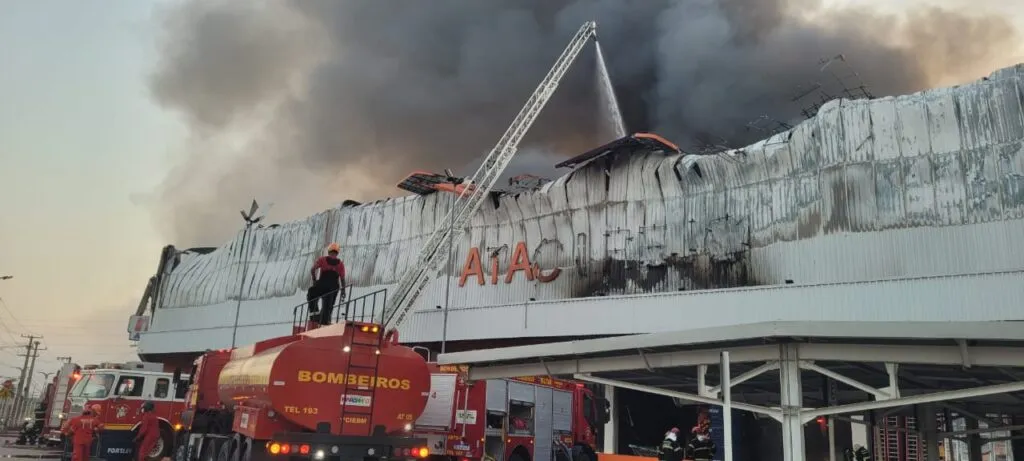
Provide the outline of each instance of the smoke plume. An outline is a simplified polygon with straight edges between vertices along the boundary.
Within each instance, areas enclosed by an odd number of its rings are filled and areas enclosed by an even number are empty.
[[[165,34],[160,42],[161,60],[150,81],[151,94],[160,105],[181,113],[192,136],[156,195],[155,214],[177,244],[218,244],[240,228],[236,212],[252,198],[275,202],[274,218],[294,219],[349,198],[366,200],[400,193],[392,186],[411,169],[441,170],[471,164],[493,145],[575,31],[586,20],[597,20],[599,37],[626,123],[630,131],[655,131],[686,146],[699,137],[722,137],[737,145],[761,137],[744,129],[748,121],[763,115],[786,121],[799,118],[800,105],[790,101],[800,84],[823,81],[819,60],[842,53],[877,97],[974,79],[1003,64],[1019,44],[1015,31],[1003,18],[929,8],[894,17],[863,8],[826,9],[819,0],[507,0],[269,1],[188,0],[162,13]],[[526,161],[573,155],[604,141],[594,81],[594,52],[590,48],[574,67],[522,146],[534,152]]]

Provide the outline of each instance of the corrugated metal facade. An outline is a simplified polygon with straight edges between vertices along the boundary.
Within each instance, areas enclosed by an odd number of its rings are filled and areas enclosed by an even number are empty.
[[[480,306],[577,297],[782,284],[820,284],[1024,269],[1024,173],[1024,114],[1022,110],[1024,66],[1016,66],[963,86],[875,100],[833,101],[823,106],[817,116],[788,131],[748,147],[713,156],[640,154],[599,159],[532,192],[499,197],[495,206],[487,202],[457,241],[453,267],[446,267],[419,302],[422,310],[443,304],[445,284],[452,282],[451,306]],[[254,230],[250,240],[244,300],[295,302],[307,286],[309,265],[330,240],[339,242],[356,294],[393,284],[444,215],[450,195],[436,194],[425,197],[406,197],[335,209],[275,228]],[[240,275],[239,238],[210,254],[187,257],[163,275],[157,304],[163,309],[221,305],[238,298]],[[527,271],[518,271],[507,284],[507,272],[518,242],[524,242],[529,261],[545,276],[561,271],[553,281],[527,280]],[[479,249],[484,277],[468,274],[464,287],[458,285],[471,248]],[[290,304],[245,316],[255,321],[290,315]],[[153,328],[164,324],[157,313]]]

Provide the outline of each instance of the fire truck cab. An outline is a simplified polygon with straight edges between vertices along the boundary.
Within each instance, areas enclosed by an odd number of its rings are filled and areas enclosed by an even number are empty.
[[[106,363],[81,366],[81,375],[68,395],[66,407],[68,411],[65,419],[81,414],[84,407],[99,405],[99,418],[105,427],[100,436],[101,453],[96,455],[110,461],[117,458],[133,459],[134,444],[133,440],[140,422],[142,404],[147,401],[154,402],[154,411],[160,421],[162,437],[147,458],[157,460],[170,455],[176,431],[181,428],[180,418],[183,407],[188,378],[175,373],[165,372],[162,364],[144,362]]]

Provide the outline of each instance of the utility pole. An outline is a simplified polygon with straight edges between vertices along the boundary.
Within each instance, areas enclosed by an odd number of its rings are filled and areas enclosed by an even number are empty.
[[[25,413],[25,407],[29,400],[31,389],[32,377],[34,374],[34,368],[41,344],[39,341],[34,341],[34,349],[31,354],[31,361],[29,365],[29,370],[26,374],[26,379],[24,395],[20,411],[19,418]]]
[[[32,355],[33,349],[38,344],[36,335],[22,335],[23,338],[27,338],[28,342],[26,346],[26,352],[23,356],[25,359],[18,381],[17,390],[14,397],[14,400],[7,413],[5,419],[8,427],[12,427],[12,423],[16,424],[14,420],[18,415],[18,409],[24,397],[23,394],[28,391],[25,385],[26,373],[29,368],[29,360]]]

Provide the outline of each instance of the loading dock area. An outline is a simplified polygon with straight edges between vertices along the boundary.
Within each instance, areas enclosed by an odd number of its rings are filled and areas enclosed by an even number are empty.
[[[468,364],[472,380],[524,376],[570,377],[607,386],[663,395],[687,402],[722,406],[773,419],[781,424],[781,460],[805,461],[805,427],[819,421],[828,426],[830,445],[826,459],[835,461],[849,442],[837,446],[833,429],[840,424],[849,424],[853,440],[864,439],[877,460],[940,460],[939,447],[964,447],[966,458],[956,456],[947,448],[944,461],[995,461],[1024,455],[1024,449],[997,456],[990,443],[1005,442],[1015,447],[1024,436],[1024,322],[770,322],[742,325],[443,354],[438,357],[441,364]],[[885,433],[914,434],[921,445],[910,448],[919,456],[912,456],[905,447],[890,455]],[[606,431],[605,447],[615,447],[614,417]],[[731,461],[730,430],[726,428],[722,460]],[[892,416],[912,416],[915,424],[889,424]],[[983,446],[989,446],[990,454],[983,457]],[[729,411],[723,411],[729,429]]]

